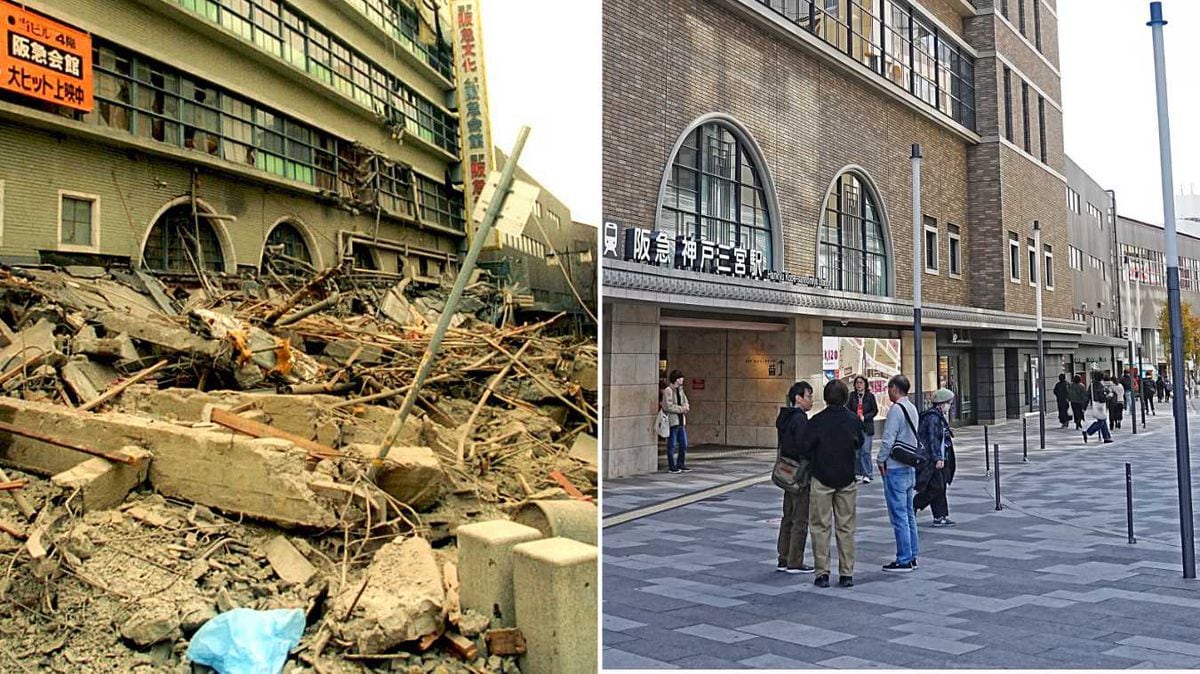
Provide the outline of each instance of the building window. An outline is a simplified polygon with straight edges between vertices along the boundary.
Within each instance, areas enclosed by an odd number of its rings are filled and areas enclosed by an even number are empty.
[[[1038,101],[1039,137],[1040,159],[1045,165],[1048,156],[1046,144],[1047,144],[1045,106],[1045,101],[1042,95],[1038,94]]]
[[[1082,270],[1083,268],[1082,251],[1073,246],[1069,246],[1069,267],[1076,270]]]
[[[1000,10],[1005,19],[1009,19],[1009,0],[1000,0]]]
[[[685,137],[671,164],[669,177],[662,196],[657,228],[675,237],[683,236],[762,252],[768,268],[773,268],[771,256],[771,224],[763,179],[745,141],[725,122],[715,121],[698,126]]]
[[[419,204],[420,219],[427,223],[461,232],[465,229],[463,199],[461,194],[446,184],[441,184],[420,174],[415,174],[415,181]]]
[[[860,63],[864,67],[886,78],[968,128],[974,129],[975,118],[974,61],[957,44],[958,36],[947,34],[926,23],[908,3],[895,0],[876,2],[869,0],[757,0],[762,4]]]
[[[59,243],[64,248],[74,247],[95,248],[98,244],[98,225],[99,197],[92,195],[84,195],[60,191]]]
[[[560,216],[556,213],[552,211],[547,211],[548,219],[552,228],[556,229],[556,230],[561,228],[561,220]]]
[[[1027,36],[1026,25],[1026,13],[1025,0],[1018,0],[1018,14],[1019,30],[1022,36]],[[1040,0],[1034,0],[1034,2],[1038,2]]]
[[[933,218],[925,215],[923,219],[924,229],[924,247],[925,269],[927,273],[937,274],[939,271],[939,256],[938,233],[937,221]]]
[[[404,47],[447,79],[453,81],[454,73],[451,46],[439,39],[432,40],[432,44],[426,44],[431,40],[423,36],[422,21],[415,8],[410,5],[410,1],[384,0],[349,0],[349,4],[355,8],[391,36]]]
[[[1088,217],[1094,220],[1099,230],[1104,228],[1104,219],[1102,211],[1089,202],[1088,202],[1087,207]]]
[[[1077,214],[1081,214],[1081,201],[1080,196],[1078,193],[1068,186],[1066,189],[1067,209]]]
[[[1042,50],[1041,27],[1041,15],[1040,6],[1042,0],[1034,0],[1033,5],[1034,27],[1034,33],[1035,47],[1040,53]]]
[[[1029,97],[1029,88],[1028,83],[1022,81],[1021,85],[1022,97],[1023,123],[1023,149],[1027,154],[1031,153],[1031,137],[1030,120]]]
[[[1005,65],[1003,79],[1004,92],[1005,136],[1006,140],[1012,142],[1014,137],[1013,130],[1012,95],[1011,70]]]
[[[272,229],[265,242],[265,249],[278,250],[281,254],[310,265],[314,262],[307,243],[300,231],[295,225],[289,222],[281,222]],[[263,268],[266,269],[268,255],[266,250],[264,250]]]
[[[223,252],[216,232],[206,216],[193,217],[191,204],[181,204],[171,207],[159,217],[151,229],[142,254],[142,264],[152,270],[172,273],[193,274],[198,267],[213,272],[225,271]]]
[[[961,275],[961,247],[960,228],[956,225],[952,224],[948,224],[948,270],[950,275],[956,277]]]
[[[1053,254],[1051,245],[1043,245],[1044,257],[1044,264],[1045,268],[1044,275],[1045,288],[1052,291],[1054,287]]]
[[[1021,279],[1020,263],[1020,253],[1019,236],[1014,232],[1009,231],[1009,235],[1010,281],[1019,283]]]
[[[1029,282],[1031,286],[1036,286],[1038,282],[1038,266],[1037,251],[1034,244],[1034,239],[1030,238],[1027,241],[1028,264],[1029,272]]]
[[[886,239],[876,196],[863,178],[851,171],[838,177],[826,198],[825,213],[821,224],[818,263],[818,276],[827,281],[831,289],[873,295],[885,295],[889,294]]]

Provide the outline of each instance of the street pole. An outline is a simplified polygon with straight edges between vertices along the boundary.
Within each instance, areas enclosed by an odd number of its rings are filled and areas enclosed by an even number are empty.
[[[923,372],[922,351],[921,291],[924,262],[922,255],[922,242],[923,228],[921,220],[921,198],[920,177],[921,149],[919,144],[913,144],[911,159],[912,164],[913,244],[913,308],[914,330],[914,385],[915,389],[914,402],[919,413],[923,406],[922,385]]]
[[[1042,250],[1040,225],[1038,220],[1033,220],[1033,226],[1035,245],[1035,269],[1031,271],[1035,274],[1036,282],[1036,323],[1037,353],[1039,369],[1038,391],[1039,407],[1039,429],[1040,449],[1045,450],[1045,430],[1046,392],[1045,381],[1046,363],[1044,355],[1042,294],[1044,282],[1044,257]]]
[[[1132,431],[1135,436],[1138,432],[1137,406],[1139,402],[1140,380],[1140,373],[1135,373],[1130,382],[1130,390],[1132,403],[1129,410],[1133,424]],[[1122,308],[1126,302],[1132,308],[1132,298],[1130,294],[1130,264],[1127,256],[1122,256],[1121,272],[1124,276],[1125,296],[1121,304]],[[1124,317],[1121,322],[1123,327],[1126,331],[1128,347],[1127,369],[1134,369],[1135,363],[1132,326],[1128,325]],[[1137,389],[1133,388],[1136,383]]]
[[[1185,402],[1183,398],[1183,343],[1176,226],[1173,199],[1173,180],[1163,35],[1164,21],[1161,2],[1150,2],[1151,19],[1147,24],[1152,30],[1154,54],[1160,153],[1162,194],[1164,214],[1164,235],[1167,270],[1168,296],[1171,342],[1171,362],[1176,448],[1183,572],[1185,578],[1195,578],[1195,556],[1190,474],[1190,459]]]
[[[924,407],[924,398],[920,392],[920,381],[925,370],[920,359],[920,278],[925,272],[925,261],[921,253],[920,239],[925,231],[920,219],[920,144],[913,144],[912,149],[912,341],[913,385],[916,392],[912,401],[917,404],[917,412]]]

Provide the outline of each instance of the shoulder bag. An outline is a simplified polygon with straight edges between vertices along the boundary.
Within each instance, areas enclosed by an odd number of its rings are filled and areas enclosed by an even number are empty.
[[[670,428],[669,419],[666,413],[660,408],[656,419],[655,428],[656,434],[661,438],[668,438],[670,434]]]
[[[785,491],[794,495],[800,493],[808,484],[810,480],[810,466],[807,460],[797,461],[783,456],[780,448],[771,476],[774,484]]]
[[[911,445],[898,439],[894,443],[891,450],[890,457],[902,464],[920,469],[928,462],[919,451],[919,447]],[[905,417],[908,425],[913,432],[913,434],[919,445],[919,437],[911,419],[905,407],[901,404],[897,403]]]

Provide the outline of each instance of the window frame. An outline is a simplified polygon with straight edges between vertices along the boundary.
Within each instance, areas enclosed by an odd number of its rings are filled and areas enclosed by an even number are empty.
[[[887,223],[880,196],[873,183],[860,167],[850,166],[837,173],[823,199],[820,223],[818,227],[816,268],[817,276],[826,280],[830,289],[872,297],[891,297],[895,291],[891,258],[891,244]],[[872,238],[877,239],[879,251],[872,251],[868,242]],[[845,210],[849,199],[854,205],[854,212]],[[854,186],[857,191],[848,197],[847,186]],[[873,219],[867,218],[868,204],[872,206]],[[872,274],[877,263],[880,274]],[[850,281],[857,277],[858,287]],[[831,200],[835,205],[831,210]]]
[[[1053,267],[1054,257],[1051,244],[1043,244],[1043,260],[1044,264],[1043,275],[1045,282],[1043,286],[1046,291],[1054,291],[1054,265]]]
[[[1039,133],[1039,155],[1041,163],[1046,164],[1048,159],[1047,140],[1045,125],[1046,120],[1045,107],[1045,99],[1040,93],[1037,95],[1038,105]],[[1040,0],[1035,0],[1035,2],[1040,2]]]
[[[1027,82],[1022,79],[1021,85],[1022,97],[1023,137],[1023,149],[1025,153],[1031,155],[1031,138],[1030,121],[1029,92],[1030,88]]]
[[[100,253],[101,195],[70,190],[58,189],[57,194],[58,203],[57,207],[56,250],[67,252],[87,252]],[[63,211],[64,201],[69,198],[78,201],[86,201],[91,203],[90,218],[90,243],[86,244],[69,243],[63,242]]]
[[[1041,0],[1033,0],[1034,35],[1034,42],[1036,50],[1040,53],[1042,52],[1041,23],[1041,12],[1040,10]]]
[[[952,278],[961,278],[962,274],[962,259],[961,230],[958,225],[947,223],[948,258],[948,276]]]
[[[1012,77],[1011,70],[1008,66],[1004,66],[1003,77],[1003,85],[1004,105],[1005,109],[1004,116],[1004,131],[1005,139],[1010,142],[1014,142],[1012,102]]]
[[[1032,287],[1037,287],[1040,275],[1040,268],[1038,251],[1035,245],[1034,241],[1034,238],[1027,238],[1027,250],[1028,262],[1030,267],[1029,284]]]
[[[923,246],[924,270],[926,274],[937,276],[940,275],[940,255],[939,228],[936,219],[929,216],[924,216],[923,221]],[[934,266],[930,266],[931,252],[933,265]],[[932,247],[930,244],[930,235],[932,235]]]
[[[1008,231],[1009,257],[1009,270],[1010,274],[1009,278],[1011,283],[1021,283],[1021,257],[1019,235],[1013,231]]]

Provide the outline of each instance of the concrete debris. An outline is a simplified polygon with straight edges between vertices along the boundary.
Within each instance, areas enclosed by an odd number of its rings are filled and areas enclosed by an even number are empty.
[[[423,278],[381,280],[336,267],[303,277],[191,279],[165,284],[146,270],[90,267],[17,269],[0,267],[0,492],[0,553],[14,556],[0,588],[0,650],[36,671],[186,671],[186,642],[206,621],[235,608],[305,610],[308,626],[285,671],[383,671],[518,674],[519,632],[492,632],[493,650],[484,650],[484,635],[499,625],[488,612],[461,607],[459,528],[506,518],[534,499],[556,499],[575,508],[560,485],[569,484],[584,500],[597,497],[594,436],[597,424],[595,341],[570,321],[517,322],[524,299],[512,287],[498,288],[478,269],[457,306],[448,306],[448,289]],[[453,327],[385,461],[376,459],[444,311],[453,313]],[[551,509],[536,523],[546,535],[587,537],[578,522]]]

